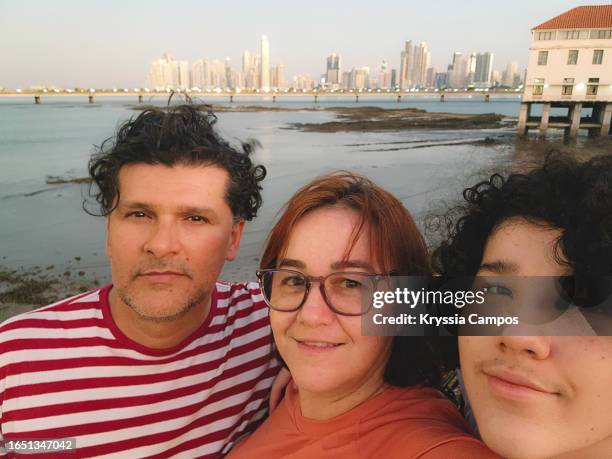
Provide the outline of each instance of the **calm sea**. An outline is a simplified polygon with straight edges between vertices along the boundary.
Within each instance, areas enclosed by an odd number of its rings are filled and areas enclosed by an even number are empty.
[[[86,215],[81,206],[86,189],[81,185],[46,185],[46,176],[85,177],[88,158],[95,147],[114,132],[119,123],[136,114],[132,109],[134,101],[124,98],[99,98],[95,104],[88,104],[84,97],[46,97],[41,105],[34,105],[30,98],[0,98],[0,267],[12,269],[53,266],[53,271],[76,270],[84,271],[89,279],[108,280],[109,276],[104,250],[104,220]],[[278,211],[293,191],[317,175],[337,169],[348,169],[367,175],[398,196],[419,220],[442,201],[455,199],[464,186],[483,170],[490,170],[510,160],[512,149],[507,146],[438,145],[442,143],[460,142],[511,133],[513,129],[457,131],[414,130],[378,133],[307,133],[286,129],[287,123],[322,122],[334,119],[333,113],[304,111],[286,112],[263,112],[252,113],[219,112],[218,130],[230,140],[256,138],[263,145],[254,158],[268,168],[268,177],[264,183],[264,205],[257,219],[248,224],[239,259],[226,266],[224,274],[227,279],[252,279],[263,242]],[[387,108],[410,107],[458,113],[497,113],[516,118],[519,107],[519,98],[495,99],[486,104],[480,95],[472,98],[450,99],[443,103],[436,99],[406,99],[402,103],[381,99],[362,100],[358,106],[374,105]],[[236,98],[234,104],[295,107],[357,106],[352,99],[323,99],[316,106],[311,98],[272,101]],[[214,103],[228,103],[226,99],[210,99]],[[144,102],[163,103],[161,98]]]

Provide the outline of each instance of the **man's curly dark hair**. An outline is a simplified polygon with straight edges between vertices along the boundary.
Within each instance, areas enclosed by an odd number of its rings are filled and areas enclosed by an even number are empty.
[[[92,179],[92,184],[89,194],[96,200],[100,207],[100,213],[94,213],[87,210],[86,201],[84,205],[85,210],[92,215],[108,216],[115,208],[119,200],[119,171],[125,164],[142,163],[152,165],[174,166],[178,164],[198,166],[203,165],[220,167],[229,173],[229,183],[226,195],[226,199],[235,219],[253,220],[262,202],[260,182],[266,177],[266,168],[262,165],[254,165],[250,157],[258,143],[253,140],[242,143],[242,151],[235,149],[212,128],[217,119],[212,111],[188,104],[163,108],[154,108],[145,110],[136,117],[129,120],[119,127],[116,135],[104,141],[89,161],[89,172]]]
[[[432,261],[433,269],[444,278],[477,275],[487,240],[499,224],[512,218],[523,218],[531,223],[560,230],[561,235],[556,244],[555,253],[556,261],[569,267],[573,275],[596,276],[612,274],[612,155],[598,156],[582,163],[571,157],[556,152],[548,155],[542,166],[523,174],[512,174],[505,178],[498,174],[492,175],[489,179],[464,190],[463,195],[465,202],[446,215],[446,240],[434,251]]]

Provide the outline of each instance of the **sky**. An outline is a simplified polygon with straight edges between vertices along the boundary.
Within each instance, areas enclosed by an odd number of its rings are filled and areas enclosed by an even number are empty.
[[[34,85],[66,87],[142,87],[145,83],[150,63],[167,51],[177,59],[191,61],[199,58],[222,59],[229,57],[235,69],[240,69],[241,56],[245,48],[258,54],[260,35],[266,34],[270,42],[271,65],[284,64],[286,80],[300,73],[316,79],[325,71],[325,57],[333,52],[341,53],[343,70],[368,65],[375,74],[383,59],[393,68],[399,68],[400,54],[404,41],[427,42],[432,53],[432,63],[438,71],[445,70],[454,52],[494,52],[493,67],[501,71],[509,61],[517,61],[521,69],[526,65],[531,28],[575,6],[597,4],[602,1],[536,0],[510,0],[503,2],[476,0],[399,1],[395,0],[281,1],[259,0],[255,1],[157,0],[140,1],[0,0],[0,87],[23,88]]]

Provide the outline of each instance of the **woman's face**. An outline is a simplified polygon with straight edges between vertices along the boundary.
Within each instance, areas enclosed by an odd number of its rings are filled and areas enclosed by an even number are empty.
[[[464,336],[459,338],[461,366],[468,395],[483,439],[489,447],[505,458],[590,458],[609,457],[612,445],[612,337],[570,336],[511,336],[477,337]],[[479,275],[490,276],[558,276],[567,274],[566,269],[553,258],[554,243],[561,233],[557,230],[545,229],[520,220],[510,220],[492,233],[486,245]]]
[[[382,383],[384,370],[391,349],[391,337],[361,336],[361,316],[340,316],[329,308],[321,294],[319,284],[315,283],[311,288],[306,301],[300,309],[294,312],[270,311],[270,319],[276,344],[281,355],[288,367],[299,390],[330,395],[345,396],[365,387]],[[292,230],[284,257],[279,259],[277,268],[284,268],[300,272],[308,276],[325,276],[331,273],[345,271],[371,273],[380,273],[380,267],[373,262],[369,247],[369,240],[365,230],[356,242],[347,260],[345,254],[353,229],[358,219],[355,212],[344,207],[332,206],[314,210],[302,218]]]

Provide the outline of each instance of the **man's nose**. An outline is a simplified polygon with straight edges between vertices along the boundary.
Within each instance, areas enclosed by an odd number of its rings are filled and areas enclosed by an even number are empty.
[[[178,225],[174,221],[158,220],[152,229],[150,236],[144,246],[144,250],[158,258],[162,258],[168,255],[180,252],[181,248]]]

